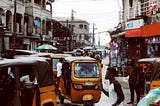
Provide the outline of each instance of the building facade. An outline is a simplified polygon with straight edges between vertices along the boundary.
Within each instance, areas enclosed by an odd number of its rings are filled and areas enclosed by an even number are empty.
[[[133,59],[136,61],[141,58],[150,57],[156,57],[160,56],[160,30],[159,31],[160,25],[160,0],[127,0],[129,1],[123,0],[123,10],[120,10],[121,16],[120,14],[121,19],[120,23],[115,30],[111,32],[112,41],[111,44],[117,43],[117,52],[116,56],[117,60],[120,56],[120,62],[118,63],[121,63],[120,67],[123,68],[123,66],[125,67],[126,64],[128,59]],[[115,66],[117,67],[118,61]],[[125,47],[125,50],[123,50],[123,47]]]
[[[14,48],[31,50],[35,50],[35,49],[40,43],[47,42],[52,43],[52,31],[53,33],[52,24],[52,3],[55,1],[53,0],[1,0],[0,3],[0,19],[1,27],[0,42],[1,42],[0,46],[0,51],[2,52],[7,49]]]
[[[87,45],[91,45],[90,39],[89,28],[89,24],[87,21],[80,19],[76,18],[75,17],[73,21],[70,17],[54,17],[53,19],[61,23],[62,26],[69,28],[71,32],[71,36],[67,38],[70,41],[68,42],[72,41],[71,45],[71,49],[73,49],[83,47]],[[69,46],[68,47],[69,49]]]

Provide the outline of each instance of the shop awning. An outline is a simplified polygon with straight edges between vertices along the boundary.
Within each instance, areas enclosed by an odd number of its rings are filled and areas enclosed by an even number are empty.
[[[144,37],[149,37],[153,36],[160,35],[160,23],[154,23],[156,24],[145,25],[141,27],[141,36]]]
[[[125,33],[124,31],[113,35],[110,36],[114,37],[120,37],[126,34]]]
[[[125,37],[140,37],[141,35],[141,29],[139,28],[135,28],[137,29],[133,29],[125,30]]]

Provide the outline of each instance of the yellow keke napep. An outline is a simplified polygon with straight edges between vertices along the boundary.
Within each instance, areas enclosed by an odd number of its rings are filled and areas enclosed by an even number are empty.
[[[53,78],[54,80],[57,93],[58,93],[59,90],[58,85],[59,87],[58,81],[59,83],[58,79],[59,80],[57,77],[57,64],[60,60],[61,58],[63,62],[64,60],[64,58],[67,57],[72,56],[69,54],[57,54],[53,53],[55,54],[51,54],[49,58],[50,58],[50,63],[52,67],[53,74]]]
[[[57,106],[56,99],[55,89],[53,81],[53,73],[50,64],[44,58],[32,57],[33,58],[25,57],[21,58],[15,59],[4,59],[0,61],[0,98],[2,102],[1,102],[3,106],[13,105],[14,106]]]
[[[156,58],[147,58],[139,59],[138,62],[139,64],[142,68],[143,77],[140,77],[144,79],[144,89],[145,87],[144,91],[144,94],[148,93],[150,89],[152,89],[159,88],[160,86],[160,76],[159,72],[160,62],[160,58],[158,57],[154,57]]]
[[[53,75],[56,76],[57,74],[57,63],[58,63],[60,59],[64,59],[66,57],[71,56],[71,54],[65,54],[61,53],[63,54],[55,53],[39,53],[31,55],[33,57],[45,57],[49,59],[50,60],[51,68],[52,66]]]
[[[65,57],[71,56],[71,54],[61,53],[62,54],[58,53],[39,53],[31,55],[33,57],[44,57],[48,59],[49,59],[50,64],[52,68],[53,74],[53,79],[55,84],[56,90],[57,92],[58,90],[58,85],[57,81],[58,83],[57,72],[57,64],[60,60],[60,59],[64,60]]]
[[[78,103],[83,104],[88,106],[92,106],[93,104],[98,102],[100,99],[101,91],[99,88],[100,85],[102,80],[101,65],[102,64],[98,61],[92,58],[88,57],[77,57],[69,56],[71,57],[66,57],[63,63],[62,68],[62,77],[61,75],[59,90],[60,88],[60,102],[63,103],[65,98],[66,99],[70,100],[73,103]]]
[[[54,76],[57,76],[57,64],[60,60],[60,59],[64,60],[65,56],[66,57],[72,56],[69,54],[53,54],[51,55],[50,56],[51,61],[52,65],[51,63],[52,67],[52,68]]]

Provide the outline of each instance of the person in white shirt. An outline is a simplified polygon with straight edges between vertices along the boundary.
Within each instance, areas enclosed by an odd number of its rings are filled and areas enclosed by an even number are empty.
[[[106,72],[105,79],[109,79],[110,83],[108,91],[105,90],[105,88],[104,90],[102,85],[100,88],[103,92],[103,93],[109,97],[110,101],[109,106],[124,106],[123,102],[124,100],[124,94],[121,87],[120,83],[115,79],[116,73],[117,75],[116,69],[111,67],[112,68],[108,68]]]
[[[25,75],[21,77],[20,78],[20,82],[24,83],[25,84],[37,84],[37,80],[34,74],[35,73],[31,73],[26,75]]]
[[[63,59],[61,58],[57,64],[57,88],[59,88],[60,76],[61,78],[62,70],[62,65]]]

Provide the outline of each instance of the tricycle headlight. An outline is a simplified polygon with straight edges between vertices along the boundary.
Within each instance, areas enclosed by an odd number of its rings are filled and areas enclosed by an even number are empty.
[[[95,90],[98,90],[99,89],[99,85],[98,84],[95,86]]]
[[[77,89],[82,90],[83,88],[84,87],[80,84],[73,84],[74,89]]]

